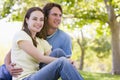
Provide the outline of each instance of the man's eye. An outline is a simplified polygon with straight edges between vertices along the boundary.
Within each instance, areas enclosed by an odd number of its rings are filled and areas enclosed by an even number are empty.
[[[52,14],[53,16],[57,16],[62,17],[62,14]]]
[[[52,14],[53,16],[57,16],[57,14]]]
[[[58,15],[61,17],[62,17],[62,15]]]

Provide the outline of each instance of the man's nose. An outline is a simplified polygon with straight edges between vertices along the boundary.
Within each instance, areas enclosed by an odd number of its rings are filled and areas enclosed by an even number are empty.
[[[57,15],[57,19],[59,19],[60,21],[61,17],[60,15],[59,15]]]

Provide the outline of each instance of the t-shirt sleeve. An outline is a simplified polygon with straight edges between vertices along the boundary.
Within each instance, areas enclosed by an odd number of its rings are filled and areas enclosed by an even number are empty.
[[[62,49],[64,50],[68,57],[70,57],[72,54],[72,50],[71,52],[72,48],[72,44],[71,39],[69,36],[66,36],[64,39],[64,44],[63,42]]]
[[[24,31],[20,31],[15,34],[17,35],[15,35],[13,40],[14,40],[17,45],[19,41],[26,40],[32,41],[31,37],[25,32]]]
[[[45,40],[44,41],[44,49],[45,53],[51,50],[52,46]]]

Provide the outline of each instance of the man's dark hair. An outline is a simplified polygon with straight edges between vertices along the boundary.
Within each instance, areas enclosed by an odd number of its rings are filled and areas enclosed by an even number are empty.
[[[61,5],[60,5],[56,3],[47,3],[43,8],[43,10],[45,17],[48,17],[49,14],[51,9],[54,7],[60,8],[59,9],[61,12],[62,14],[62,9]]]

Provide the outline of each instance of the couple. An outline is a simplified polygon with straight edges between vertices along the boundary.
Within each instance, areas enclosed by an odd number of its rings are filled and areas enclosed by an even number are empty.
[[[6,68],[5,66],[2,66],[2,68],[5,68],[6,72],[9,71],[11,75],[13,75],[12,79],[15,80],[57,80],[60,76],[62,80],[83,80],[83,78],[81,76],[73,66],[68,58],[64,58],[66,57],[70,57],[71,53],[71,43],[70,39],[68,35],[62,31],[58,29],[58,25],[60,24],[62,15],[62,9],[60,5],[55,3],[49,3],[44,6],[43,11],[38,7],[33,7],[28,10],[25,16],[23,24],[22,30],[20,31],[14,36],[11,50],[7,55],[5,59]],[[39,63],[45,63],[40,65],[41,69],[39,69]],[[11,77],[9,74],[7,76]],[[50,43],[52,46],[49,45]]]

